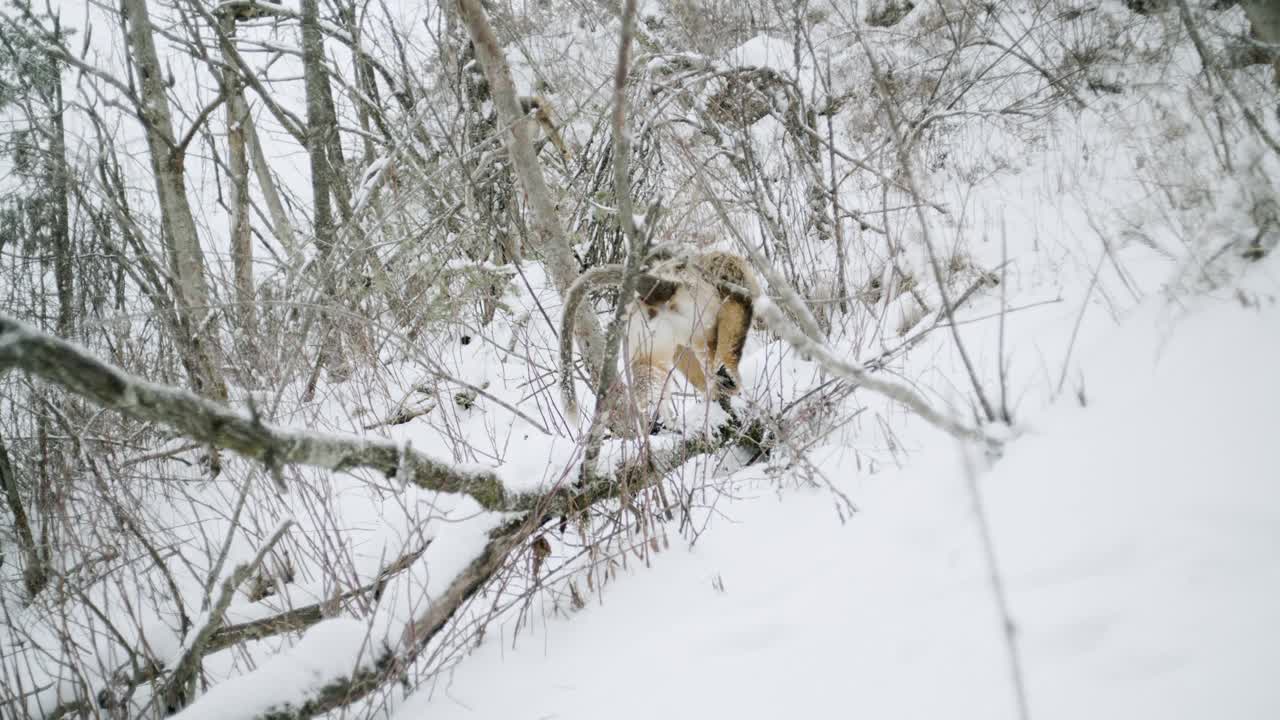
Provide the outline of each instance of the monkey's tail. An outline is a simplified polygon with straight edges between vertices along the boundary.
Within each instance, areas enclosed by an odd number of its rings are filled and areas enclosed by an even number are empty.
[[[559,341],[560,348],[560,380],[562,405],[568,419],[576,421],[579,411],[573,374],[573,338],[576,319],[579,309],[591,288],[607,284],[620,284],[622,279],[623,266],[618,264],[608,264],[592,268],[581,274],[570,287],[565,297]]]

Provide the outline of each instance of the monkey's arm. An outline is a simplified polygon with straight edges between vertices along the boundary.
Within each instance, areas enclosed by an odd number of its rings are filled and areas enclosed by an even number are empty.
[[[723,302],[717,313],[715,335],[715,351],[712,365],[720,365],[715,371],[717,376],[716,393],[722,396],[726,394],[736,394],[740,388],[739,366],[753,315],[753,309],[750,302],[743,302],[739,296],[729,296]]]

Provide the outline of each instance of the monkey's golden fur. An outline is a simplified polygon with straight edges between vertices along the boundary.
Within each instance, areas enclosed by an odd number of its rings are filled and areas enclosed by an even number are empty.
[[[669,376],[676,369],[709,398],[723,403],[740,389],[739,363],[752,318],[752,299],[760,294],[760,286],[746,259],[724,251],[679,254],[661,250],[650,254],[637,282],[637,291],[628,312],[626,342],[627,374],[631,380],[630,395],[643,410],[645,424],[657,413],[660,420],[671,420]],[[565,410],[574,417],[578,411],[572,374],[573,324],[578,308],[592,287],[621,284],[623,269],[621,265],[604,265],[585,272],[569,290],[565,302],[561,333],[561,386]],[[634,426],[639,418],[633,412],[620,419],[616,413],[632,404],[619,397],[625,392],[619,384],[608,391],[612,425]]]
[[[547,138],[556,148],[560,153],[566,165],[571,161],[572,157],[569,149],[558,130],[550,102],[541,96],[523,96],[519,98],[522,111],[527,114],[531,113],[542,128]]]

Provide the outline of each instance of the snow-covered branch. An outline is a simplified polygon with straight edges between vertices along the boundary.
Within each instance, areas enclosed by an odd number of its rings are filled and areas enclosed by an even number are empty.
[[[185,638],[181,656],[172,665],[172,672],[161,694],[170,713],[185,704],[194,692],[194,683],[200,667],[200,663],[215,632],[224,624],[226,612],[235,594],[236,588],[260,565],[271,550],[284,536],[293,523],[292,519],[286,519],[279,524],[250,561],[237,565],[221,582],[219,594],[213,606],[209,608],[198,627]]]
[[[932,425],[961,440],[977,440],[985,437],[980,431],[935,408],[919,395],[906,385],[870,374],[862,365],[840,359],[824,344],[819,343],[808,337],[786,319],[778,307],[766,297],[759,297],[754,302],[755,312],[764,319],[770,328],[798,351],[812,357],[826,369],[844,378],[901,403]]]
[[[596,502],[618,496],[624,487],[633,490],[655,481],[695,456],[713,452],[735,444],[759,449],[764,425],[756,424],[731,437],[714,441],[703,438],[690,438],[666,450],[652,452],[616,467],[611,478],[598,476],[574,489],[546,495],[541,503],[529,507],[526,512],[491,532],[488,543],[451,581],[442,593],[433,598],[425,610],[404,628],[397,643],[362,663],[351,674],[329,681],[300,700],[286,701],[246,702],[231,708],[221,704],[222,698],[212,694],[192,705],[181,717],[268,720],[305,720],[354,703],[397,680],[457,613],[508,564],[508,559],[546,524],[561,515],[584,511]],[[250,674],[232,682],[256,683]],[[270,678],[270,672],[262,672],[263,677]]]
[[[315,603],[301,606],[267,617],[230,625],[221,622],[203,643],[203,654],[207,656],[245,642],[276,636],[284,633],[305,631],[333,614],[333,608],[352,598],[368,594],[378,599],[390,580],[410,567],[421,557],[428,547],[429,542],[412,550],[389,563],[370,582]],[[137,687],[161,677],[163,667],[150,663],[130,675],[125,667],[113,674],[117,684],[113,687],[101,688],[95,694],[100,701],[131,695]],[[57,706],[49,717],[65,717],[77,713],[89,713],[91,706],[82,698]],[[260,561],[252,562],[255,567]]]
[[[393,477],[403,464],[411,476],[403,479],[430,490],[468,494],[487,510],[509,510],[529,499],[509,495],[493,471],[465,470],[389,441],[276,427],[183,390],[151,383],[101,361],[79,347],[42,332],[9,316],[0,315],[0,371],[18,367],[108,408],[140,420],[161,424],[190,437],[265,463],[272,468],[292,464],[321,467],[333,470],[369,468]]]

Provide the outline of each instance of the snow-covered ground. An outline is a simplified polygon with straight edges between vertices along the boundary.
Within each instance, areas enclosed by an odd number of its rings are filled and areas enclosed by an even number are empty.
[[[1267,234],[1262,214],[1280,176],[1280,159],[1226,107],[1223,124],[1206,115],[1216,100],[1198,80],[1199,60],[1174,19],[1137,18],[1118,1],[1065,10],[1051,22],[1015,3],[1002,4],[983,30],[1055,64],[1084,47],[1096,52],[1088,81],[1072,80],[1089,102],[1041,101],[1050,84],[997,46],[976,45],[952,65],[938,2],[925,2],[896,29],[867,31],[873,46],[895,64],[907,109],[941,64],[950,90],[971,83],[981,90],[922,126],[913,157],[952,299],[974,286],[955,320],[981,386],[1014,420],[997,455],[967,447],[867,389],[841,394],[830,375],[765,331],[752,333],[744,360],[743,414],[775,415],[789,407],[773,457],[746,466],[735,451],[690,459],[666,481],[688,515],[603,538],[548,529],[550,556],[540,568],[511,574],[458,615],[454,633],[406,673],[417,690],[392,689],[332,715],[476,719],[715,717],[1017,718],[1017,676],[1033,719],[1280,718],[1280,482],[1280,259],[1241,260],[1243,245]],[[325,609],[334,616],[302,633],[251,641],[204,658],[207,686],[181,717],[243,717],[306,698],[392,647],[505,519],[462,496],[444,496],[364,472],[290,471],[291,496],[277,496],[258,464],[228,458],[222,482],[207,482],[195,462],[173,467],[181,488],[160,498],[138,491],[137,513],[185,553],[177,590],[198,624],[211,560],[226,537],[228,573],[284,518],[290,518],[288,574],[271,597],[233,600],[226,622],[257,620],[370,581],[391,558],[425,548],[381,593]],[[543,490],[574,476],[583,438],[554,403],[556,290],[533,258],[508,286],[494,322],[476,331],[470,307],[397,346],[380,346],[346,383],[321,382],[316,402],[301,402],[303,377],[261,394],[281,425],[380,435],[458,465],[493,469],[512,492]],[[917,214],[900,211],[914,199],[841,161],[843,207],[867,212],[868,228],[847,222],[852,313],[832,319],[831,349],[851,361],[890,357],[878,372],[915,387],[928,402],[969,422],[975,415],[970,377],[943,320]],[[171,599],[152,569],[129,569],[94,586],[104,615],[124,621],[122,642],[102,631],[91,607],[5,604],[3,644],[32,658],[5,669],[49,709],[80,689],[110,686],[132,643],[168,667],[184,647]],[[835,87],[788,41],[762,33],[711,59],[707,67],[769,66],[809,97],[850,91],[832,132],[846,157],[890,156],[866,61],[833,12],[813,30]],[[600,22],[511,51],[517,82],[528,92],[543,74],[582,104],[564,128],[571,145],[592,135],[617,28]],[[686,223],[728,249],[734,245],[693,193],[697,165],[670,148],[687,141],[706,161],[749,241],[769,240],[741,179],[716,164],[727,150],[675,121],[657,182]],[[833,272],[834,250],[806,224],[811,208],[783,121],[766,116],[742,134],[754,144],[805,278]],[[871,277],[891,277],[887,238],[928,311],[907,292],[867,301]],[[724,415],[688,392],[679,396],[687,435],[716,426]],[[306,178],[297,147],[268,140],[285,178]],[[76,532],[115,538],[106,511],[96,510]],[[637,443],[611,438],[600,466],[635,456]],[[1241,87],[1267,87],[1263,69],[1238,71]],[[230,519],[246,484],[249,509],[235,532]],[[79,642],[98,667],[65,662]],[[387,426],[382,419],[431,405],[410,422]],[[681,441],[670,433],[645,440],[660,449]],[[1091,82],[1120,84],[1123,92],[1085,90]],[[1223,27],[1241,29],[1239,10],[1224,14]],[[453,270],[475,262],[427,257]],[[1055,22],[1078,34],[1059,44]],[[144,684],[131,701],[141,708],[151,690]],[[202,171],[190,184],[201,190],[214,173]],[[1280,125],[1269,111],[1262,122],[1279,137]],[[476,643],[473,623],[493,619]],[[1001,282],[974,285],[988,271]]]
[[[575,718],[732,717],[1015,718],[1010,663],[965,468],[975,473],[1010,606],[1031,711],[1034,718],[1273,718],[1280,715],[1280,522],[1280,262],[1254,268],[1239,294],[1227,291],[1175,304],[1154,296],[1083,347],[1084,402],[1071,394],[1025,422],[1026,429],[987,470],[939,433],[921,432],[907,465],[872,474],[854,469],[851,448],[827,447],[811,456],[831,481],[857,504],[858,512],[842,523],[825,488],[779,488],[752,469],[743,470],[692,549],[679,541],[645,567],[635,564],[580,611],[539,622],[517,637],[494,631],[476,652],[400,708],[395,718]]]

